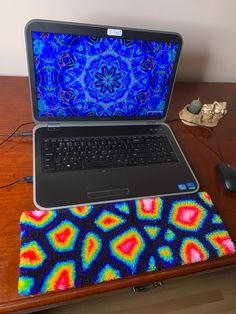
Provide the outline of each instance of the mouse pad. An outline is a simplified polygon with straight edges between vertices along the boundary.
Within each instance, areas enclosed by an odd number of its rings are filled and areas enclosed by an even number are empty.
[[[135,274],[165,269],[208,260],[235,253],[235,247],[208,193],[204,192],[199,192],[191,195],[173,196],[127,201],[89,206],[82,206],[51,211],[30,211],[22,213],[20,221],[21,239],[18,290],[20,295],[30,295],[52,291],[84,286],[121,278]]]

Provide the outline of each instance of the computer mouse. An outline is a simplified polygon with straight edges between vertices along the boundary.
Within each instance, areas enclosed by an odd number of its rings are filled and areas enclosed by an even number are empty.
[[[236,192],[236,167],[225,163],[219,163],[217,166],[218,172],[219,170],[220,179],[225,188],[226,189],[232,192]]]

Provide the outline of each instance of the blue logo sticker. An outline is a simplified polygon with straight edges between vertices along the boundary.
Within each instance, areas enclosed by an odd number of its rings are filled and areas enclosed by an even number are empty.
[[[194,182],[188,182],[187,185],[188,189],[192,190],[196,188],[196,186]]]
[[[187,190],[187,188],[185,184],[178,184],[178,189],[182,191],[185,190]]]

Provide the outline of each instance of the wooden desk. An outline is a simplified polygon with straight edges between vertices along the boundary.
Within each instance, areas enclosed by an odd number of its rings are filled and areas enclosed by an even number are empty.
[[[32,184],[20,183],[9,188],[0,190],[0,313],[7,313],[22,310],[29,311],[33,308],[41,307],[71,300],[94,294],[166,279],[224,266],[235,264],[236,260],[236,255],[220,258],[213,261],[199,263],[192,265],[137,275],[124,279],[113,281],[92,286],[45,294],[32,297],[25,297],[19,296],[17,290],[20,241],[19,234],[19,220],[22,211],[35,209],[32,200]],[[172,123],[172,127],[199,180],[202,191],[206,191],[210,193],[235,243],[236,243],[236,194],[224,191],[219,181],[215,167],[219,160],[217,156],[205,146],[215,147],[215,142],[219,143],[223,156],[228,163],[236,164],[236,84],[202,83],[182,83],[176,84],[168,116],[168,120],[176,118],[180,108],[193,99],[199,97],[206,103],[216,100],[226,100],[228,104],[228,114],[213,131],[213,135],[208,130],[197,127],[188,127],[179,122]],[[24,122],[32,121],[27,78],[13,77],[0,77],[0,133],[13,131],[15,127]],[[32,138],[13,138],[8,142],[0,147],[0,186],[27,175],[32,175]],[[30,125],[22,130],[31,130]],[[0,141],[5,138],[0,137]]]

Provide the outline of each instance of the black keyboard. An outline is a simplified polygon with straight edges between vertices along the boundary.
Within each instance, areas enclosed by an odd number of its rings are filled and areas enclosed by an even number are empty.
[[[162,163],[177,162],[177,157],[167,137],[166,136],[144,135],[140,135],[138,136],[131,136],[93,137],[51,138],[45,138],[42,140],[43,158],[43,170],[49,172],[84,169],[104,168],[115,167],[137,166],[158,163]]]

